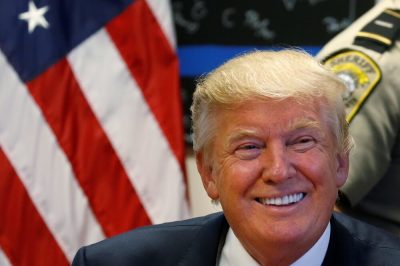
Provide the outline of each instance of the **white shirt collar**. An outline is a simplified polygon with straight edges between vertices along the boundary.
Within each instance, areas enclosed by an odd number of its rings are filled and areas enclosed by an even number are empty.
[[[252,258],[242,245],[233,232],[231,228],[229,228],[226,238],[225,243],[222,250],[220,259],[219,266],[240,266],[244,265],[253,266],[257,266],[260,264]],[[331,227],[329,223],[323,234],[310,250],[308,250],[305,254],[292,264],[290,266],[320,266],[324,259],[328,246],[330,237]]]

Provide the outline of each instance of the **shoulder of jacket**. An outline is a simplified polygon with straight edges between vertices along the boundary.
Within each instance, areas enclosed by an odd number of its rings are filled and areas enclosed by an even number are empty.
[[[335,213],[334,216],[335,221],[342,226],[356,243],[365,248],[369,248],[382,251],[383,253],[387,252],[395,254],[400,257],[400,238],[397,236],[382,229],[368,224],[362,221],[355,219],[343,214]]]
[[[225,219],[222,213],[217,213],[206,216],[194,218],[186,220],[147,226],[135,229],[82,248],[79,253],[77,264],[79,259],[89,262],[93,265],[132,265],[133,262],[136,265],[178,265],[178,261],[182,258],[183,254],[188,251],[190,246],[199,245],[198,242],[207,242],[203,244],[211,244],[203,239],[213,238],[218,239],[219,235],[218,232]]]
[[[383,0],[378,3],[372,8],[354,22],[346,29],[340,33],[326,44],[316,56],[321,60],[322,60],[342,49],[347,49],[358,50],[366,54],[375,60],[380,57],[382,53],[391,48],[399,37],[400,33],[400,1],[396,0]]]
[[[345,83],[347,90],[342,94],[346,109],[346,119],[350,123],[355,116],[380,82],[382,78],[382,67],[396,59],[387,60],[389,56],[385,56],[386,60],[383,60],[382,55],[387,52],[389,53],[397,51],[392,46],[400,47],[400,1],[388,0],[383,0],[376,5],[328,43],[323,48],[318,54],[317,58],[322,61],[325,66],[332,71]]]

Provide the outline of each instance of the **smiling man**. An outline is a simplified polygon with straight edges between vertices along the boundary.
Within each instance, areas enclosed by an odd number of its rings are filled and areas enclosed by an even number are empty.
[[[339,188],[346,182],[349,165],[349,153],[352,143],[347,128],[344,106],[340,96],[345,89],[343,83],[305,52],[291,50],[284,50],[277,52],[254,52],[232,59],[200,80],[195,91],[192,108],[194,150],[196,154],[197,164],[205,189],[211,199],[221,204],[223,212],[189,220],[146,227],[126,233],[80,250],[74,261],[74,265],[306,265],[396,265],[400,260],[400,240],[394,236],[340,214],[332,214]]]
[[[211,149],[212,162],[205,161],[199,153],[198,161],[208,194],[211,198],[220,200],[225,215],[234,233],[252,257],[265,265],[288,265],[310,249],[318,240],[327,228],[337,194],[337,188],[345,183],[348,165],[347,151],[336,148],[336,141],[327,119],[323,115],[322,99],[313,101],[307,106],[290,99],[278,101],[272,99],[248,101],[230,109],[217,111],[214,118],[218,123]],[[323,253],[317,262],[322,263]]]

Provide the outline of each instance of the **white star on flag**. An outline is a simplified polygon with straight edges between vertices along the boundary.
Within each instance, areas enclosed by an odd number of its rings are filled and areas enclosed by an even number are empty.
[[[28,25],[28,29],[29,33],[33,32],[37,26],[40,26],[44,28],[48,28],[49,24],[45,18],[44,15],[48,10],[48,6],[45,6],[38,9],[35,5],[33,1],[29,1],[29,8],[27,12],[22,13],[19,15],[19,19],[27,21]]]

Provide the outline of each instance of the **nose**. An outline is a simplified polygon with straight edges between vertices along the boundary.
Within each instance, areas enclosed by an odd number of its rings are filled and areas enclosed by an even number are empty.
[[[262,157],[263,169],[262,178],[264,182],[269,183],[279,183],[283,182],[288,179],[293,177],[296,173],[296,169],[291,160],[290,155],[287,150],[285,145],[280,143],[275,143],[268,146],[264,151],[263,158]]]

